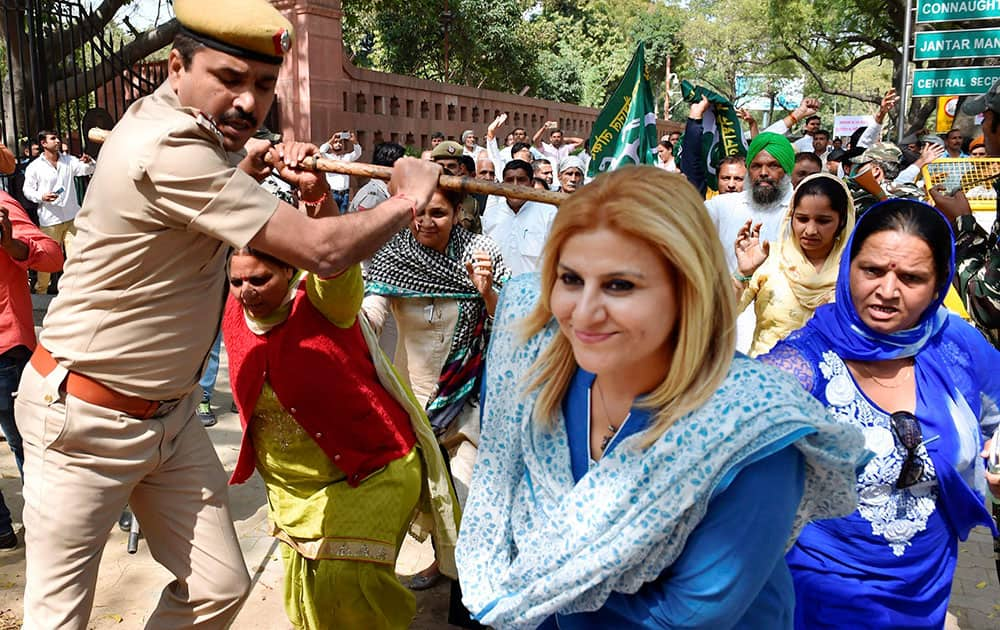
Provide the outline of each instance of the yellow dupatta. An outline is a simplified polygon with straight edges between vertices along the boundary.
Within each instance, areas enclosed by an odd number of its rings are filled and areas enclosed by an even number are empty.
[[[834,299],[835,290],[841,257],[856,220],[853,198],[845,182],[832,174],[822,172],[809,176],[801,181],[796,189],[796,194],[803,184],[819,178],[828,178],[843,187],[847,198],[847,214],[845,223],[835,239],[833,247],[819,272],[807,258],[793,232],[792,225],[795,201],[799,197],[794,193],[783,222],[778,251],[778,267],[784,274],[795,297],[802,306],[811,310]]]

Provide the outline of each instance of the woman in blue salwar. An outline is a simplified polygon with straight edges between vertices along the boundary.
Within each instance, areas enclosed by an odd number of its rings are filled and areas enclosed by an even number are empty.
[[[789,371],[843,424],[863,430],[867,448],[875,455],[858,474],[859,509],[848,516],[807,525],[787,558],[795,584],[797,629],[838,628],[896,630],[943,628],[957,557],[957,544],[976,525],[994,526],[983,504],[987,478],[980,455],[984,440],[1000,421],[996,403],[1000,400],[1000,354],[973,328],[941,306],[954,272],[953,236],[947,220],[933,208],[917,201],[897,199],[872,206],[860,219],[842,257],[834,303],[819,308],[811,322],[779,344],[761,360]]]
[[[501,296],[486,372],[481,443],[457,552],[465,603],[481,623],[500,628],[686,628],[791,628],[793,601],[791,578],[782,558],[790,540],[806,520],[847,514],[855,508],[854,469],[864,452],[859,431],[836,423],[787,375],[734,353],[735,307],[723,252],[699,194],[680,176],[649,167],[629,167],[600,176],[562,204],[545,247],[542,272],[511,280]]]

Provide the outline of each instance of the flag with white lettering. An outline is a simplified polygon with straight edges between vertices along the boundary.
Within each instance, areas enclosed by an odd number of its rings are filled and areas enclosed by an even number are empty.
[[[699,102],[704,95],[712,105],[704,114],[702,121],[703,132],[700,144],[701,152],[701,162],[705,171],[707,187],[718,191],[717,172],[720,163],[724,158],[734,155],[747,155],[747,142],[743,135],[740,121],[736,113],[736,109],[730,101],[723,96],[709,89],[694,85],[684,79],[681,83],[682,98],[687,102],[692,103]]]
[[[652,92],[644,59],[644,44],[640,42],[624,76],[597,118],[589,142],[589,149],[591,158],[588,175],[593,177],[602,172],[614,170],[624,165],[637,164],[652,164],[653,155],[652,150],[657,144],[656,117]]]

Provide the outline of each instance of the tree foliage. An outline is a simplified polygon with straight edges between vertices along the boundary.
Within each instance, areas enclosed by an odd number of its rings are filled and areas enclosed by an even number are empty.
[[[531,72],[536,65],[538,50],[531,40],[530,27],[521,17],[531,4],[528,0],[412,0],[404,4],[393,0],[344,0],[344,43],[357,64],[385,71],[430,79],[509,91],[519,91],[535,77]]]
[[[684,17],[681,8],[644,0],[415,0],[406,4],[388,0],[344,0],[344,42],[355,63],[380,70],[505,91],[527,92],[538,97],[599,107],[621,77],[639,40],[647,42],[647,60],[654,75],[662,78],[668,54],[676,63],[684,54],[678,36]],[[448,31],[448,63],[445,71],[445,23]]]

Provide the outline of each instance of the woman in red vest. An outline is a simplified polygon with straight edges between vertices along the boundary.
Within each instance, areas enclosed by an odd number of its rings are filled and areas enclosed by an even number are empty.
[[[223,321],[232,385],[244,432],[239,459],[230,483],[243,483],[256,468],[265,481],[274,535],[286,544],[281,548],[285,567],[285,609],[296,628],[407,628],[415,613],[415,597],[394,577],[395,560],[408,529],[422,538],[432,532],[442,570],[453,575],[458,509],[435,437],[421,405],[398,377],[364,319],[357,317],[363,295],[361,270],[358,264],[331,280],[300,272],[265,254],[245,248],[235,253],[230,262],[230,295]]]

